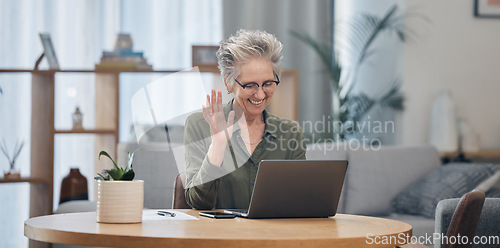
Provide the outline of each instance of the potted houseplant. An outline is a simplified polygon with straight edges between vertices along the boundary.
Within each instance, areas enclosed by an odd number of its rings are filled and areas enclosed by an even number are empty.
[[[16,144],[14,148],[14,151],[12,156],[9,155],[6,143],[4,142],[0,148],[2,152],[5,156],[9,162],[10,167],[9,171],[5,172],[4,174],[4,178],[7,179],[19,179],[21,178],[20,173],[15,167],[15,163],[24,145],[24,142],[21,142],[21,144]]]
[[[351,91],[358,80],[358,76],[362,65],[376,50],[372,47],[374,42],[383,32],[388,31],[396,34],[397,39],[402,42],[406,41],[412,33],[407,30],[401,24],[404,20],[404,15],[397,15],[397,5],[394,5],[382,18],[372,15],[365,14],[345,28],[352,28],[352,34],[349,41],[346,42],[352,50],[351,54],[354,58],[355,63],[349,67],[341,65],[336,51],[332,45],[326,45],[314,40],[311,36],[292,31],[291,34],[312,48],[319,57],[326,68],[330,79],[330,88],[332,96],[332,119],[341,123],[341,127],[335,128],[333,136],[334,140],[342,140],[352,138],[347,136],[351,135],[359,131],[354,123],[359,122],[374,106],[378,105],[385,109],[400,111],[404,110],[404,96],[400,89],[402,82],[397,75],[395,76],[390,88],[386,89],[386,93],[377,99],[362,93],[355,94]],[[344,72],[345,76],[341,77]]]
[[[101,151],[99,154],[99,160],[101,156],[108,157],[113,163],[113,168],[104,170],[95,177],[97,181],[97,222],[104,223],[137,223],[142,222],[142,216],[144,197],[144,181],[140,180],[134,180],[135,174],[132,167],[133,159],[135,153],[129,153],[128,162],[125,169],[119,167],[107,152]]]

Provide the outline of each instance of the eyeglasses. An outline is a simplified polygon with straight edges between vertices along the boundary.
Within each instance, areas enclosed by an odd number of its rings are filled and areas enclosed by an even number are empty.
[[[280,83],[278,75],[275,75],[277,80],[269,80],[262,83],[262,88],[265,93],[269,93],[274,92],[274,91],[279,83]],[[242,87],[244,92],[250,95],[255,94],[260,86],[260,85],[254,82],[247,83],[242,85],[239,81],[235,79],[236,82]]]

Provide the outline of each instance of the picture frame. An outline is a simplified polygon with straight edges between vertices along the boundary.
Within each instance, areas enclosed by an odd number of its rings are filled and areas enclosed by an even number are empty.
[[[51,39],[50,34],[46,33],[41,33],[39,34],[44,50],[44,57],[46,57],[49,65],[49,69],[54,70],[58,70],[59,66],[57,58]]]
[[[218,70],[218,64],[217,60],[216,53],[219,48],[219,46],[201,46],[193,45],[192,48],[192,65],[193,67],[198,66],[201,72],[202,71],[208,71],[217,72]]]
[[[500,18],[500,0],[474,0],[474,16],[480,18]]]

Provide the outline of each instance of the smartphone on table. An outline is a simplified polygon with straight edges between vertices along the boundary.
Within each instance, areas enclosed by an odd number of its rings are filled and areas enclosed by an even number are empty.
[[[199,215],[202,216],[218,219],[224,219],[233,218],[237,217],[235,215],[222,212],[199,212]]]

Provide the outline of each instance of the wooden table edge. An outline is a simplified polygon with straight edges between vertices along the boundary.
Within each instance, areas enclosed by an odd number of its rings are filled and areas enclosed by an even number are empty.
[[[140,236],[118,236],[114,234],[99,234],[99,238],[96,239],[94,233],[76,233],[69,231],[42,228],[30,225],[30,220],[42,217],[43,216],[27,219],[24,224],[24,232],[25,236],[31,239],[43,242],[88,246],[111,247],[115,246],[119,242],[121,247],[154,247],[168,244],[168,247],[190,247],[194,246],[199,247],[264,247],[323,247],[330,246],[335,240],[335,247],[353,247],[353,242],[357,243],[356,247],[391,247],[405,244],[400,242],[388,244],[368,244],[366,239],[364,240],[358,237],[340,239],[336,238],[314,239],[306,239],[300,238],[283,240],[283,239],[243,239],[239,238],[235,239],[200,238],[180,238],[172,237],[168,238],[162,237]],[[412,229],[411,225],[400,221],[368,216],[361,216],[365,218],[372,218],[388,220],[401,223],[407,225],[407,230],[399,232],[386,234],[377,236],[383,239],[393,237],[399,242],[398,236],[412,237]],[[197,217],[199,211],[193,210],[187,210],[186,213]],[[360,216],[358,215],[351,215],[339,214],[336,216]],[[77,241],[75,241],[75,235],[78,236]],[[128,224],[119,224],[123,226]]]

